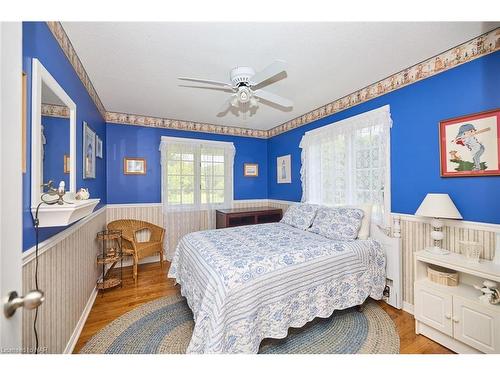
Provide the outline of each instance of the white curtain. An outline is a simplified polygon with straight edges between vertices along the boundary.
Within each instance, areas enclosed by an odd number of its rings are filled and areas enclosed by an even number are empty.
[[[307,132],[303,137],[300,144],[302,151],[301,179],[303,192],[302,201],[307,202],[328,205],[351,205],[372,204],[372,221],[384,227],[389,226],[390,220],[391,201],[390,194],[390,129],[392,125],[389,105]]]
[[[165,246],[167,251],[166,258],[171,260],[179,238],[190,232],[215,228],[215,210],[219,208],[231,208],[233,201],[233,170],[235,150],[233,143],[169,137],[162,137],[160,145],[161,159],[161,189],[164,223],[166,234]]]

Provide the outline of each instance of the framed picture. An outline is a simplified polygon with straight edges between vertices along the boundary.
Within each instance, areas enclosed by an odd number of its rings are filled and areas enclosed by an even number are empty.
[[[65,174],[69,174],[70,172],[70,156],[65,154],[64,157],[64,172]]]
[[[287,183],[291,183],[291,155],[284,155],[286,156],[277,157],[277,182],[278,184]]]
[[[129,158],[125,157],[124,160],[124,174],[146,175],[146,159],[142,158]]]
[[[500,109],[493,110],[446,120],[439,122],[441,177],[485,176],[500,175]]]
[[[96,172],[95,168],[96,162],[96,134],[88,125],[84,120],[83,125],[83,179],[95,178],[95,174]]]
[[[259,173],[258,164],[250,163],[244,163],[244,177],[258,177]]]
[[[99,136],[96,136],[96,157],[103,159],[103,143]]]

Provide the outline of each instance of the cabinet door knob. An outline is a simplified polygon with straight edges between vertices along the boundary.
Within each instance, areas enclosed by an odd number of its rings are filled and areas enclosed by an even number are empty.
[[[453,322],[458,323],[459,321],[460,320],[456,317],[453,317]]]
[[[447,319],[451,319],[451,315],[449,314],[445,314],[445,318]]]

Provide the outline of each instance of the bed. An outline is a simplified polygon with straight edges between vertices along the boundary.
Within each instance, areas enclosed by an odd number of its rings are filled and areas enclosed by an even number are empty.
[[[187,353],[257,353],[261,341],[265,338],[285,338],[289,327],[300,327],[317,317],[329,317],[336,309],[343,309],[362,304],[367,297],[381,300],[386,282],[386,256],[380,242],[373,239],[349,241],[337,241],[282,223],[263,224],[190,233],[180,240],[171,265],[168,276],[176,280],[193,313],[195,325]]]

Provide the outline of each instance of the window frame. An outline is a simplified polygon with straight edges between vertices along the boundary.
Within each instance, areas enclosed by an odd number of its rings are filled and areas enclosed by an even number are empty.
[[[193,190],[193,203],[186,203],[172,204],[167,201],[167,196],[169,191],[179,191],[182,203],[182,189],[169,189],[166,185],[168,182],[168,168],[163,165],[164,161],[168,163],[168,156],[161,156],[161,196],[162,204],[172,210],[184,210],[217,208],[228,207],[232,204],[233,198],[234,179],[233,172],[235,149],[233,142],[228,142],[207,140],[175,137],[169,137],[161,136],[160,152],[164,144],[167,149],[169,145],[192,146],[193,158],[194,187]],[[223,150],[224,160],[224,201],[219,203],[202,203],[202,187],[201,183],[202,175],[201,167],[203,150],[204,149],[218,149]],[[182,179],[182,175],[174,174]],[[182,155],[180,160],[182,169]],[[218,189],[210,189],[213,191]]]

